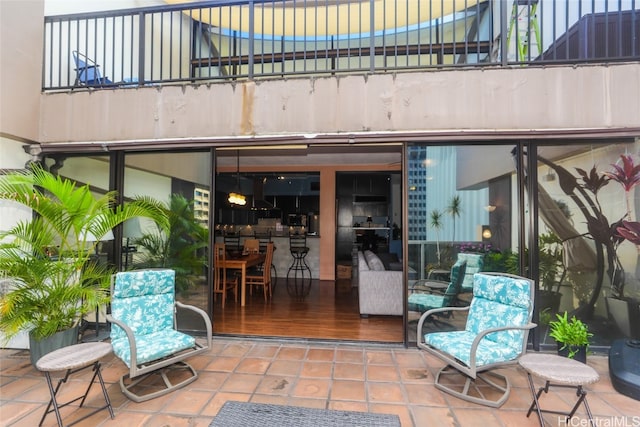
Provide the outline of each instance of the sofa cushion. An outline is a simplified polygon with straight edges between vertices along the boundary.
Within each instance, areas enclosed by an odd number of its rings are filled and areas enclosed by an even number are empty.
[[[381,252],[376,254],[378,257],[382,262],[384,266],[385,270],[393,270],[392,265],[400,263],[400,267],[401,265],[399,259],[395,253],[393,253]],[[398,270],[397,267],[395,270]],[[399,270],[401,270],[401,266],[400,268]]]
[[[358,252],[358,270],[361,271],[369,271],[369,268],[362,252]]]
[[[385,271],[385,269],[384,265],[380,259],[376,254],[369,250],[365,250],[364,255],[370,270],[377,271]]]
[[[389,267],[388,270],[393,271],[402,271],[403,267],[403,263],[399,261],[397,262],[393,262],[389,263]]]

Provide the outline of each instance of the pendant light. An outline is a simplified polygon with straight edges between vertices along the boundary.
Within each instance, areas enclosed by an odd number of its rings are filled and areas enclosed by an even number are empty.
[[[239,169],[239,150],[237,150],[237,181],[235,191],[230,192],[228,198],[229,203],[238,205],[242,206],[246,205],[246,198],[241,192],[240,182]]]

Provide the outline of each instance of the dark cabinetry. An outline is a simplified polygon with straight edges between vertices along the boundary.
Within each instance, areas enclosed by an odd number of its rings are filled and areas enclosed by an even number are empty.
[[[319,212],[319,196],[278,196],[275,198],[278,207],[283,213],[285,217],[289,214],[299,213],[306,214],[310,212]]]
[[[364,222],[368,217],[372,218],[373,223],[385,223],[389,215],[390,193],[390,175],[386,173],[339,173],[336,178],[337,214],[336,256],[338,261],[345,260],[350,260],[355,237],[353,226],[357,222]]]
[[[219,223],[231,225],[236,225],[257,224],[257,217],[258,213],[249,209],[235,208],[222,208],[221,211],[221,215]]]

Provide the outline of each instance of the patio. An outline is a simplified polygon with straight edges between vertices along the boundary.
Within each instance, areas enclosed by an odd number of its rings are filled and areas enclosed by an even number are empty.
[[[434,376],[441,366],[441,362],[416,349],[392,345],[356,344],[277,340],[254,340],[214,337],[214,346],[206,355],[193,357],[190,362],[200,372],[199,380],[169,395],[141,403],[130,402],[120,391],[118,381],[126,366],[112,355],[103,360],[103,374],[116,417],[111,420],[107,411],[101,411],[76,425],[83,426],[208,426],[225,401],[232,400],[294,405],[330,409],[398,414],[403,426],[538,426],[536,415],[525,416],[531,398],[524,371],[516,366],[504,371],[511,379],[513,388],[508,402],[501,409],[492,409],[465,402],[442,393],[433,386]],[[37,424],[47,404],[49,396],[44,376],[30,365],[28,350],[0,350],[0,424],[4,426],[32,426]],[[590,354],[588,362],[600,375],[600,382],[587,387],[589,404],[597,425],[638,425],[638,402],[614,391],[609,378],[607,356]],[[63,419],[67,424],[103,402],[99,386],[94,386],[84,408],[80,409],[75,404],[62,409]],[[564,410],[576,398],[573,390],[553,389],[542,400],[543,408]],[[71,377],[69,382],[63,386],[63,401],[83,392],[90,377],[90,369]],[[545,414],[545,419],[549,426],[574,425],[587,425],[583,406],[569,425],[554,415]],[[45,421],[44,426],[56,426],[55,416],[51,413]]]

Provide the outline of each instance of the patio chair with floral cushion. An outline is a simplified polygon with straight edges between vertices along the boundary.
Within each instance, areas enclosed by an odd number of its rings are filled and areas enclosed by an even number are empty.
[[[424,313],[418,322],[417,335],[417,346],[447,363],[436,375],[435,386],[440,390],[467,401],[492,407],[500,407],[508,398],[511,386],[507,378],[493,370],[517,363],[518,358],[525,353],[529,331],[536,326],[531,320],[533,311],[534,291],[534,282],[529,279],[504,273],[475,273],[474,278],[473,297],[469,306],[432,309]],[[442,311],[468,311],[465,329],[457,331],[422,333],[424,322],[431,316]]]
[[[106,318],[112,323],[111,338],[114,354],[126,364],[130,371],[120,378],[121,391],[129,398],[137,403],[161,396],[193,382],[199,374],[183,360],[212,348],[212,326],[208,315],[202,310],[196,307],[183,304],[175,300],[175,271],[168,269],[151,269],[117,273],[112,279],[111,292],[111,314]],[[206,332],[206,345],[200,343],[192,336],[178,331],[177,310],[189,310],[202,319]],[[159,376],[161,381],[151,377],[155,375]]]
[[[451,269],[449,282],[430,280],[419,280],[412,284],[410,288],[411,293],[408,298],[408,310],[423,313],[434,308],[449,307],[458,305],[458,295],[461,290],[461,285],[465,275],[466,265],[466,261],[457,261]],[[438,314],[446,317],[450,316],[452,312],[443,312]]]

